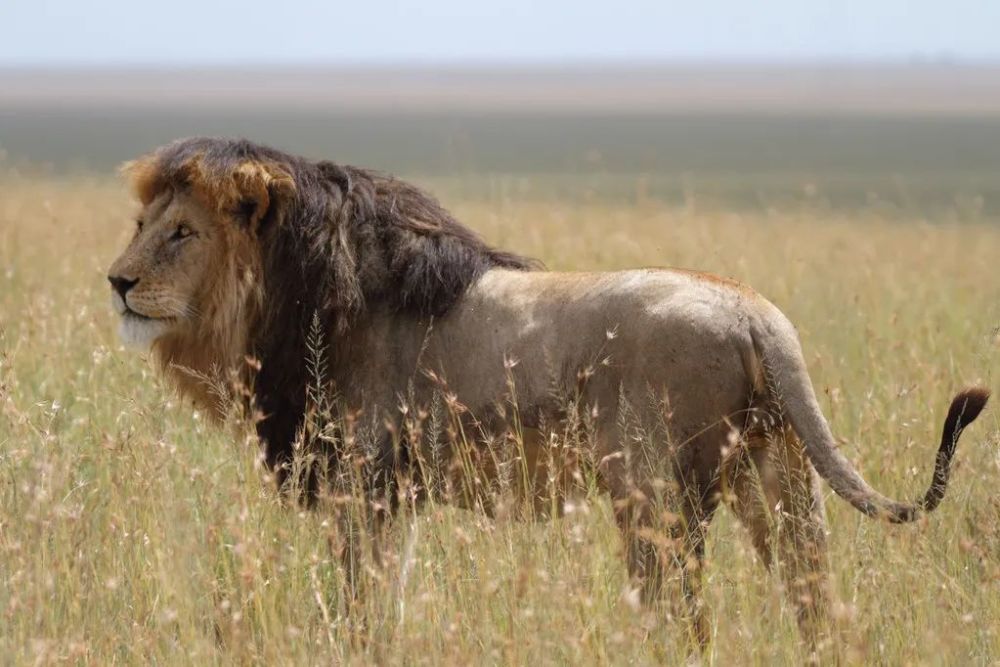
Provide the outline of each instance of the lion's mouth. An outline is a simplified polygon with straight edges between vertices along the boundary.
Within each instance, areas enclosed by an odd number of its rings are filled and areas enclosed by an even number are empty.
[[[139,312],[126,305],[124,309],[120,314],[121,318],[139,322],[156,322],[167,323],[171,322],[176,318],[168,317],[158,317],[146,315]]]

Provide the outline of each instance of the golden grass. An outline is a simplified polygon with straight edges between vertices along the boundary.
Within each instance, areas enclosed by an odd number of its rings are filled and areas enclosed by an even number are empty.
[[[283,507],[257,465],[253,439],[212,428],[165,387],[142,358],[119,348],[108,303],[105,270],[129,234],[131,205],[119,185],[102,179],[33,180],[0,177],[0,654],[4,663],[74,662],[148,664],[388,662],[398,664],[534,663],[643,664],[684,661],[686,652],[680,628],[630,604],[618,537],[606,502],[596,495],[563,520],[545,524],[493,523],[475,514],[434,506],[394,531],[376,593],[368,597],[369,625],[353,632],[339,614],[340,573],[328,546],[330,517]],[[539,257],[554,269],[603,269],[655,265],[693,266],[745,280],[779,305],[799,327],[818,393],[846,452],[879,489],[902,498],[914,498],[928,482],[941,419],[953,390],[972,381],[992,385],[1000,368],[1000,227],[929,220],[893,220],[804,209],[742,215],[722,210],[666,209],[651,202],[627,204],[502,200],[447,202],[461,218],[496,242]],[[828,504],[838,637],[845,661],[885,664],[995,664],[1000,658],[1000,423],[993,405],[963,440],[949,495],[938,512],[914,526],[890,527],[863,518],[834,497]],[[766,575],[739,526],[722,510],[711,530],[705,591],[715,622],[707,664],[801,663],[806,655],[776,577]]]

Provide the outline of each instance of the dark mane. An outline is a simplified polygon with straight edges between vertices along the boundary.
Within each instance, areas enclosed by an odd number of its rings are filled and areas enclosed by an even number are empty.
[[[432,196],[409,183],[381,172],[324,161],[314,162],[245,140],[190,138],[172,143],[155,152],[146,184],[136,183],[141,198],[144,185],[155,192],[172,183],[206,183],[217,200],[235,213],[254,202],[231,201],[234,197],[218,196],[246,163],[263,166],[273,177],[269,185],[271,204],[259,231],[266,283],[265,298],[287,299],[291,294],[317,296],[313,311],[332,315],[341,331],[369,306],[380,306],[421,316],[442,316],[485,271],[492,268],[531,269],[540,266],[536,261],[488,246],[476,233],[453,218]],[[290,192],[277,187],[288,178],[294,186]]]
[[[248,358],[260,362],[253,383],[254,408],[264,417],[256,422],[258,433],[265,445],[265,460],[283,482],[306,409],[307,338],[316,319],[327,339],[326,352],[333,367],[350,365],[350,336],[364,332],[366,316],[379,312],[417,320],[444,315],[482,274],[493,267],[529,271],[539,263],[489,246],[477,234],[454,219],[433,197],[407,182],[379,172],[324,161],[314,162],[244,140],[195,138],[176,141],[124,167],[138,198],[146,205],[167,188],[187,188],[239,231],[236,235],[254,275],[253,302],[230,308],[217,324],[222,331],[242,330],[242,335],[197,334],[160,346],[161,362],[192,395],[207,397],[203,386],[173,369],[181,365],[209,375],[218,367],[241,370]],[[233,291],[241,277],[229,279]]]

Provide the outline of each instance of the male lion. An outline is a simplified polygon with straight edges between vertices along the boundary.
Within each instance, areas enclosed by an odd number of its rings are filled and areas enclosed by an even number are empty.
[[[989,393],[978,387],[958,393],[947,414],[930,488],[914,505],[890,500],[871,488],[838,449],[812,388],[794,328],[774,305],[741,284],[684,270],[637,270],[609,273],[541,272],[533,261],[489,247],[426,194],[407,183],[369,170],[303,159],[242,140],[195,138],[170,143],[124,168],[142,207],[135,237],[109,270],[113,301],[125,340],[149,347],[184,394],[211,411],[219,411],[213,380],[237,378],[254,413],[265,459],[282,485],[292,484],[296,450],[316,448],[334,474],[349,455],[343,427],[316,439],[304,436],[315,409],[313,355],[347,415],[361,415],[375,444],[365,467],[367,492],[394,508],[402,484],[417,500],[443,488],[428,481],[433,474],[474,478],[456,500],[492,511],[488,487],[514,459],[525,469],[521,489],[534,494],[533,480],[565,479],[565,468],[586,469],[613,500],[631,572],[649,600],[657,597],[666,569],[677,567],[697,640],[708,636],[696,596],[706,528],[719,502],[726,502],[746,526],[765,565],[779,559],[804,630],[811,635],[826,606],[824,518],[816,473],[858,511],[893,522],[908,522],[937,506],[944,494],[958,435],[984,409]],[[433,444],[407,430],[402,422],[436,404],[457,417]],[[323,491],[314,469],[303,477],[307,497]]]

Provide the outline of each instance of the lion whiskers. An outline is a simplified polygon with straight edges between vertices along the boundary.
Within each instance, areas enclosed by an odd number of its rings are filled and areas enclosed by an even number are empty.
[[[189,302],[176,297],[169,297],[165,300],[168,308],[177,312],[176,318],[187,319],[191,320],[196,319],[201,315],[201,310]]]

